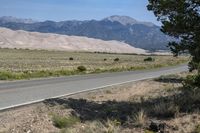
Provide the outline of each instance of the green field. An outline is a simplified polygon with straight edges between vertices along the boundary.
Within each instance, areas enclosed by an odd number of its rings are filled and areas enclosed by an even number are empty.
[[[61,51],[54,51],[34,50],[0,49],[0,79],[2,80],[25,79],[42,77],[72,75],[76,74],[91,73],[105,72],[126,71],[135,70],[150,69],[162,67],[175,65],[187,62],[189,57],[183,56],[176,58],[172,56],[151,56],[154,61],[144,61],[145,57],[146,58],[150,56],[137,55],[117,54],[90,53],[67,52]],[[85,71],[77,70],[77,66],[84,66],[87,70]],[[74,60],[70,60],[71,57]],[[120,60],[115,60],[117,58]]]

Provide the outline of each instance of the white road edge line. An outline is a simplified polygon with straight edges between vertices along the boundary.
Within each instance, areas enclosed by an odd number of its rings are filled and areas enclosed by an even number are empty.
[[[70,93],[66,94],[53,97],[51,97],[44,99],[36,100],[20,104],[12,105],[14,106],[9,106],[4,108],[0,108],[0,112],[1,111],[14,108],[18,107],[32,104],[37,103],[44,101],[48,99],[53,99],[62,97],[69,96],[82,93],[96,90],[101,89],[108,87],[119,85],[132,82],[140,81],[144,80],[151,79],[158,77],[159,76],[153,76],[151,77],[143,78],[135,80],[131,80],[124,82],[123,82],[112,84],[107,85],[94,88],[88,89],[82,91],[78,91],[73,93]]]

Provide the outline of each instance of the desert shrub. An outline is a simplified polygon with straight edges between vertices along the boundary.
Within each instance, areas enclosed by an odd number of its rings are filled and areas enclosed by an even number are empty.
[[[69,60],[74,60],[74,58],[72,57],[70,57]]]
[[[119,58],[115,58],[114,61],[117,62],[119,61]]]
[[[155,59],[151,57],[148,57],[143,60],[146,62],[150,62],[155,61]]]
[[[74,125],[79,122],[80,122],[80,119],[74,116],[65,117],[57,115],[54,115],[52,118],[53,123],[55,127],[59,128],[63,128],[70,127]]]
[[[106,57],[104,60],[105,61],[107,61]]]
[[[106,131],[105,129],[106,133],[115,133],[120,132],[120,127],[119,126],[121,123],[120,122],[116,120],[112,121],[113,120],[108,120],[105,125],[106,129]]]
[[[87,70],[88,69],[84,66],[79,66],[77,67],[78,71],[83,72]]]
[[[140,111],[135,114],[134,113],[133,120],[137,127],[138,126],[143,127],[145,124],[147,117],[144,111],[145,110],[142,110]]]

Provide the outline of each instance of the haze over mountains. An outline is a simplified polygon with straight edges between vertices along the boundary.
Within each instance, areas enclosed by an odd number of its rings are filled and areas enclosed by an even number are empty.
[[[65,35],[76,36],[84,36],[86,37],[99,39],[106,40],[115,40],[123,42],[131,45],[135,47],[140,48],[147,50],[166,50],[168,42],[172,40],[173,39],[165,35],[160,31],[160,27],[148,22],[141,22],[127,16],[119,16],[115,15],[98,21],[99,20],[76,21],[77,20],[67,21],[63,21],[59,22],[49,21],[40,22],[34,21],[30,19],[20,19],[12,17],[0,17],[0,27],[4,27],[9,28],[13,30],[22,30],[34,32],[49,33],[53,33]]]
[[[34,23],[38,22],[31,19],[22,19],[10,16],[2,16],[4,17],[0,17],[0,20],[2,24],[5,24],[10,22],[17,23],[25,23],[28,24]]]

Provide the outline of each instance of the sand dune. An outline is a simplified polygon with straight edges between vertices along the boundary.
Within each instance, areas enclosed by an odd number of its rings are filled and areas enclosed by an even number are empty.
[[[147,52],[144,50],[139,48],[135,48],[125,43],[116,41],[104,41],[99,39],[95,39],[84,37],[72,36],[62,35],[47,33],[30,32],[18,30],[19,31],[15,31],[5,28],[0,28],[0,47],[3,48],[8,48],[37,49],[53,50],[72,51],[85,51],[96,52],[94,51],[102,52],[123,53],[129,53],[144,54]]]

